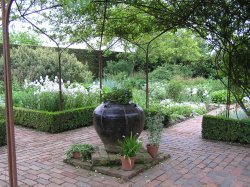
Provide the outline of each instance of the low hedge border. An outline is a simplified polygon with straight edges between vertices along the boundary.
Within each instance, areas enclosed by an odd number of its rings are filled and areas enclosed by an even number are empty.
[[[2,146],[6,145],[6,129],[5,120],[1,119],[0,122],[0,146]]]
[[[13,107],[14,117],[14,121],[15,125],[19,125],[25,127],[33,128],[44,132],[55,133],[64,132],[62,131],[72,130],[81,127],[87,126],[92,124],[94,107],[93,106],[91,107],[87,107],[67,110],[55,112],[51,112],[43,111],[28,109],[17,107]],[[3,111],[5,109],[1,107]]]
[[[202,126],[202,138],[206,139],[219,140],[223,141],[239,143],[248,144],[250,143],[250,121],[249,119],[245,120],[238,120],[222,117],[205,115],[204,117],[203,115]]]

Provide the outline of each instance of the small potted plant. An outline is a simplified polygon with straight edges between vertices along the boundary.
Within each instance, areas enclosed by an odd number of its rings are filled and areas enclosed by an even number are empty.
[[[66,152],[67,159],[72,159],[70,158],[85,160],[89,160],[91,157],[91,153],[95,152],[95,148],[91,145],[87,144],[75,144],[71,146]]]
[[[160,142],[163,129],[163,124],[164,116],[159,113],[157,113],[154,115],[149,114],[149,115],[147,118],[147,124],[146,122],[147,132],[148,140],[147,149],[148,153],[154,158],[157,156]]]
[[[135,157],[138,152],[139,152],[142,147],[142,141],[138,139],[137,140],[137,136],[133,136],[132,133],[131,133],[129,137],[123,137],[125,138],[124,141],[121,142],[120,150],[121,155],[122,169],[128,171],[133,169],[136,157]]]

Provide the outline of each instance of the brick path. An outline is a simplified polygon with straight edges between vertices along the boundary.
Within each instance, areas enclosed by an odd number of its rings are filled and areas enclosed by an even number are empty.
[[[140,175],[131,179],[131,181],[124,183],[118,179],[81,169],[73,167],[62,162],[64,156],[64,152],[72,143],[83,143],[102,144],[92,127],[83,128],[59,134],[53,135],[19,127],[16,127],[16,138],[18,177],[19,187],[30,186],[36,187],[43,186],[55,187],[60,186],[71,187],[80,186],[84,187],[91,186],[163,186],[170,187],[174,186],[209,187],[219,186],[224,187],[250,187],[250,146],[231,145],[223,142],[208,141],[201,139],[201,117],[196,117],[164,130],[161,147],[161,151],[170,153],[172,157],[165,162],[157,166],[146,171]],[[8,186],[7,156],[5,147],[0,147],[0,186]],[[146,140],[144,132],[142,137]]]

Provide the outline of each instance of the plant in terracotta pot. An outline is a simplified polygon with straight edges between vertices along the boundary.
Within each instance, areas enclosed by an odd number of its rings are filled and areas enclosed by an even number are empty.
[[[146,120],[147,133],[148,139],[147,150],[150,155],[154,158],[157,156],[160,142],[163,129],[163,126],[164,116],[159,113],[153,114],[155,115],[149,114],[149,115]]]
[[[121,157],[122,167],[123,170],[131,170],[133,169],[136,157],[136,155],[140,150],[142,147],[142,141],[139,139],[137,139],[137,135],[133,136],[132,133],[131,133],[129,137],[124,137],[124,139],[121,143],[120,148]]]
[[[114,88],[109,92],[103,94],[103,103],[98,106],[94,111],[93,123],[96,131],[103,143],[107,152],[115,153],[119,153],[120,149],[119,142],[124,141],[122,136],[129,137],[132,132],[133,137],[136,133],[138,138],[144,127],[144,113],[141,107],[129,101],[132,99],[132,92],[130,89],[122,88]]]
[[[66,152],[67,159],[72,159],[70,158],[85,160],[90,160],[91,156],[91,153],[95,152],[95,148],[92,145],[88,144],[75,144],[71,146]]]

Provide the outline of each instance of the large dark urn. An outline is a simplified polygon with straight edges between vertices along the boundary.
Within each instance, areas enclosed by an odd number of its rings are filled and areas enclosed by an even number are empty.
[[[133,103],[129,104],[122,104],[110,102],[105,102],[98,106],[94,111],[94,118],[93,120],[95,129],[103,143],[107,152],[117,153],[120,151],[119,147],[119,143],[126,137],[130,136],[130,134],[134,135],[139,136],[142,131],[144,127],[144,113],[141,107]]]

